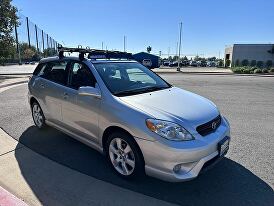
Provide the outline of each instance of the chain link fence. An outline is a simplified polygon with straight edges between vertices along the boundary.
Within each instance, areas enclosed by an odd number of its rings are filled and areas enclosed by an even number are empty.
[[[55,39],[50,36],[50,35],[40,28],[27,17],[20,13],[18,13],[19,20],[19,24],[14,27],[14,37],[15,41],[14,50],[14,54],[9,57],[11,58],[6,59],[6,64],[13,63],[18,63],[20,64],[33,62],[38,61],[42,58],[56,55],[59,44]]]

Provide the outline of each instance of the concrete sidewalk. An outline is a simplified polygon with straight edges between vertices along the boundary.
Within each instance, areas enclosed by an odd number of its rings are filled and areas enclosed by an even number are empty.
[[[131,191],[80,173],[76,171],[63,166],[48,159],[34,152],[16,141],[2,130],[0,128],[0,185],[7,190],[22,200],[29,205],[33,205],[37,206],[42,205],[156,205],[174,205],[133,191]]]
[[[35,65],[14,65],[4,66],[0,66],[0,75],[21,75],[25,74],[26,75],[32,74],[37,65],[37,64]]]

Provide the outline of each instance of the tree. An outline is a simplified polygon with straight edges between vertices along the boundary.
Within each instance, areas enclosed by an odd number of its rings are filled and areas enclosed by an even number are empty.
[[[35,47],[31,45],[30,48],[28,44],[29,43],[21,43],[19,44],[20,50],[21,55],[22,53],[22,58],[26,60],[31,60],[32,58],[37,52]]]
[[[11,4],[11,0],[0,0],[0,49],[0,60],[5,61],[5,59],[10,58],[15,55],[15,40],[12,34],[14,29],[15,25],[19,25],[18,18],[16,14],[17,10],[16,7],[12,6]]]
[[[147,52],[150,53],[152,49],[152,47],[150,46],[147,47]]]
[[[224,63],[222,59],[220,61],[219,59],[218,66],[219,67],[223,67]]]
[[[182,59],[183,61],[187,61],[188,59],[185,55]]]
[[[43,51],[45,52],[43,52],[45,57],[52,56],[56,54],[56,50],[53,48],[48,48]]]
[[[211,61],[216,61],[217,58],[215,57],[210,57],[206,60]]]
[[[172,61],[178,61],[178,57],[179,58],[176,54],[174,57],[173,55]]]
[[[225,63],[225,67],[229,67],[231,63],[231,60],[227,59],[226,59]]]

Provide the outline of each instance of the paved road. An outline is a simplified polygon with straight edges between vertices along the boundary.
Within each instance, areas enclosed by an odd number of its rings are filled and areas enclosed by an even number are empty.
[[[193,181],[173,184],[164,182],[148,177],[140,181],[127,182],[116,176],[105,162],[104,158],[95,151],[54,129],[48,129],[42,132],[37,130],[33,125],[28,104],[26,98],[27,92],[26,85],[13,88],[0,94],[0,126],[12,136],[31,149],[61,164],[98,179],[162,200],[182,205],[271,205],[274,201],[274,154],[273,150],[274,146],[274,78],[268,77],[258,77],[199,75],[169,74],[162,76],[171,83],[177,86],[200,94],[214,101],[219,107],[222,113],[227,116],[231,123],[232,131],[231,148],[226,158],[212,169],[203,174]],[[34,193],[37,189],[37,183],[32,181],[30,171],[22,171],[28,184],[32,186]],[[24,163],[18,156],[18,165],[24,170]]]

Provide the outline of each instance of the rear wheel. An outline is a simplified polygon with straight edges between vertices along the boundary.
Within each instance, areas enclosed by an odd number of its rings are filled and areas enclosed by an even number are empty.
[[[42,110],[40,106],[37,102],[34,102],[31,107],[32,107],[32,114],[33,120],[36,126],[40,129],[44,128],[45,126],[46,128],[45,118]]]
[[[111,165],[115,171],[117,173],[124,178],[141,177],[144,173],[144,163],[142,155],[140,150],[138,146],[131,136],[127,135],[126,133],[120,132],[113,132],[109,137],[107,143],[107,156],[109,161]]]

